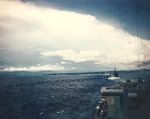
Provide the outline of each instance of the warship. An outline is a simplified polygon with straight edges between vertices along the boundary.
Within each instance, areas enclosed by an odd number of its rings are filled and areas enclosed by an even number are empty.
[[[150,119],[150,82],[146,82],[142,80],[138,79],[137,81],[132,81],[128,79],[124,81],[126,82],[119,83],[121,82],[117,83],[116,84],[114,87],[102,87],[100,90],[100,92],[102,96],[99,102],[97,107],[96,105],[96,112],[94,118],[95,119]]]

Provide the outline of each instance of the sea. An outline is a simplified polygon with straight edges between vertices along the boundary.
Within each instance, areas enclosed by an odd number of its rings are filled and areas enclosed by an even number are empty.
[[[92,119],[94,112],[95,114],[95,109],[101,96],[100,92],[100,88],[104,86],[114,86],[115,82],[107,79],[103,74],[105,72],[97,72],[75,73],[59,73],[37,72],[23,72],[0,72],[0,119]],[[145,81],[150,81],[150,70],[140,70],[135,71],[120,71],[118,74],[126,79],[130,79],[134,80],[141,79]],[[112,73],[111,71],[107,73]]]

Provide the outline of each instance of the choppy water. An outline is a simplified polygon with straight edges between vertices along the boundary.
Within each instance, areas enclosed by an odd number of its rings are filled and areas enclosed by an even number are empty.
[[[0,119],[88,119],[92,118],[95,108],[100,97],[101,96],[99,90],[102,86],[110,86],[115,85],[113,81],[106,80],[100,73],[86,74],[77,74],[71,75],[67,74],[49,75],[43,75],[39,73],[32,75],[32,73],[26,74],[19,72],[16,74],[12,73],[0,74]],[[122,75],[125,76],[128,74],[128,78],[136,78],[138,73],[132,72],[133,73],[125,72],[121,72]],[[150,76],[149,72],[144,75],[146,80]]]

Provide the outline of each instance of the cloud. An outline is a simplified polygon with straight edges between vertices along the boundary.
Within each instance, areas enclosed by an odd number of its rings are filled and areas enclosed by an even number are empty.
[[[131,66],[127,64],[136,63],[138,59],[138,50],[139,38],[136,37],[123,30],[119,24],[107,23],[104,19],[96,19],[96,17],[92,16],[69,11],[62,11],[49,7],[46,8],[37,6],[29,2],[25,3],[20,1],[9,1],[0,1],[0,33],[1,37],[0,42],[0,57],[2,57],[0,61],[1,65],[9,65],[12,56],[12,60],[11,64],[15,64],[19,62],[22,66],[29,64],[32,67],[25,67],[26,70],[31,69],[38,68],[36,65],[31,63],[35,62],[41,65],[44,61],[48,61],[42,66],[50,66],[46,64],[59,64],[64,65],[65,70],[65,62],[70,62],[70,67],[72,62],[78,63],[82,62],[93,61],[93,66],[98,65],[103,65],[112,67],[116,66],[120,69],[126,69],[135,68],[137,65]],[[150,61],[150,57],[148,54],[150,47],[150,41],[148,40],[141,39],[142,43],[146,46],[140,47],[139,58],[141,62],[145,61]],[[53,56],[57,56],[61,58],[61,61],[55,60],[53,59],[53,63],[51,59],[56,57]],[[13,69],[12,67],[8,69]],[[23,70],[24,68],[19,68]],[[117,29],[115,26],[117,25]],[[47,69],[47,67],[44,68]]]
[[[77,52],[73,50],[69,49],[65,50],[51,51],[46,52],[42,52],[41,55],[44,56],[48,57],[53,56],[58,56],[62,57],[63,60],[67,60],[75,62],[79,62],[92,61],[96,61],[96,58],[100,55],[98,51],[83,51]]]
[[[72,70],[75,70],[77,68],[73,67],[66,69],[65,67],[58,65],[39,65],[37,66],[23,67],[12,67],[4,68],[3,71],[44,71],[48,70],[57,71]]]
[[[69,62],[61,61],[61,64],[72,64]]]

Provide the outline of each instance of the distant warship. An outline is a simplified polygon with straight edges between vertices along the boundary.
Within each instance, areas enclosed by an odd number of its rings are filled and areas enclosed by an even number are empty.
[[[113,74],[108,77],[108,80],[118,81],[119,82],[123,82],[125,80],[123,78],[119,76],[118,72],[116,71],[116,67],[113,73]]]

